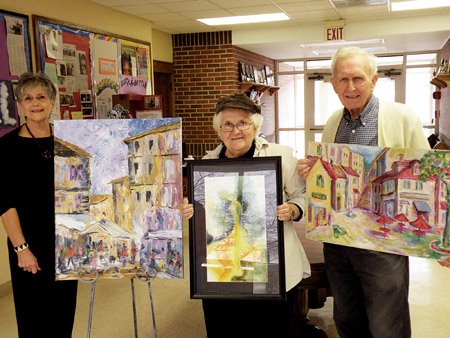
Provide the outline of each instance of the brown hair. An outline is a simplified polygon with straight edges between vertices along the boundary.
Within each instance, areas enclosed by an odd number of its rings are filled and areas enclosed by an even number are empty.
[[[48,76],[42,73],[38,73],[26,72],[21,75],[18,82],[15,90],[15,94],[18,101],[22,100],[24,95],[27,88],[33,88],[39,86],[43,87],[51,101],[55,101],[57,92],[55,87],[51,81]]]

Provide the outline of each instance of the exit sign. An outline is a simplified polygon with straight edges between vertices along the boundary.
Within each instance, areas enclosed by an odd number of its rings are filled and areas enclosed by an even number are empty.
[[[338,21],[333,23],[328,23],[325,28],[325,41],[336,41],[345,40],[344,31],[345,23],[343,22]]]

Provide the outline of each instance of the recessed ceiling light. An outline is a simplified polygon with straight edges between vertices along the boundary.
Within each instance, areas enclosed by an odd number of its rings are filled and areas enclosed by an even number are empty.
[[[380,45],[384,44],[384,39],[380,38],[376,38],[378,39],[355,40],[348,40],[332,41],[320,43],[302,44],[300,46],[306,49],[321,49],[325,48],[326,49],[337,48],[346,46],[350,46],[373,45]]]
[[[218,25],[227,25],[240,24],[251,23],[268,22],[290,20],[290,19],[286,14],[282,13],[271,13],[269,14],[250,15],[244,16],[233,16],[227,17],[211,18],[197,19],[197,21],[201,22],[207,25],[213,26]]]
[[[433,8],[446,7],[450,7],[450,2],[447,0],[417,0],[413,1],[401,1],[395,2],[391,1],[391,10],[394,11],[402,11],[411,10],[424,9]]]
[[[336,8],[340,8],[358,6],[366,6],[379,5],[383,5],[387,4],[388,0],[331,0],[331,1],[334,5]]]
[[[313,50],[310,52],[314,55],[319,56],[331,56],[335,54],[337,50],[337,48],[335,49],[319,49]],[[382,46],[378,46],[376,47],[361,47],[361,49],[363,49],[369,53],[373,53],[372,54],[384,52],[386,51],[386,47]]]

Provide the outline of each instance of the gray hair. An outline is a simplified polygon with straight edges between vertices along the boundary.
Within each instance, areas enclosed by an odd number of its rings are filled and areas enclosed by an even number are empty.
[[[42,73],[38,73],[26,72],[21,75],[18,82],[15,90],[15,94],[18,101],[21,101],[25,95],[25,90],[30,88],[34,88],[40,86],[45,90],[48,96],[51,101],[55,101],[57,92],[55,86],[51,81],[48,76]]]
[[[377,65],[375,56],[360,48],[355,46],[349,47],[343,47],[339,48],[335,54],[332,59],[331,71],[333,76],[335,75],[335,68],[337,63],[342,60],[354,57],[360,57],[367,63],[365,64],[369,67],[370,73],[371,78],[376,74],[377,70]]]
[[[259,133],[264,120],[263,116],[260,114],[254,114],[251,112],[243,109],[249,116],[252,122],[256,129],[256,134],[258,135]],[[220,131],[221,133],[220,125],[223,111],[220,111],[213,116],[213,127],[214,129],[217,133],[219,137],[221,136]]]

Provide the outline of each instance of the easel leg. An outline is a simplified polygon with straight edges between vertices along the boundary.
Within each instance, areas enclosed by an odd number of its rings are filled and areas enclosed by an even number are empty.
[[[129,281],[131,281],[132,297],[133,315],[134,320],[134,324],[135,338],[138,338],[138,332],[137,321],[136,306],[135,295],[134,282],[134,278],[133,278]]]
[[[92,322],[93,312],[93,308],[95,292],[96,281],[93,281],[91,287],[90,299],[89,314],[88,319],[87,338],[90,338]]]
[[[90,338],[91,332],[92,320],[93,314],[93,310],[95,291],[96,281],[98,278],[98,272],[97,270],[93,270],[89,271],[85,269],[81,269],[77,271],[78,276],[78,280],[83,283],[90,284],[91,284],[90,301],[89,309],[88,324],[87,333],[86,338]]]
[[[143,282],[147,282],[149,294],[150,304],[150,311],[152,316],[153,332],[153,338],[157,338],[157,331],[153,299],[152,292],[151,281],[156,275],[156,270],[152,269],[149,270],[151,271],[145,271],[142,269],[138,269],[140,270],[136,271],[136,276],[139,280]]]
[[[153,337],[156,338],[157,338],[156,322],[154,308],[152,293],[151,281],[150,280],[146,283],[148,283],[149,294],[150,302],[150,308],[152,317],[153,329]]]

